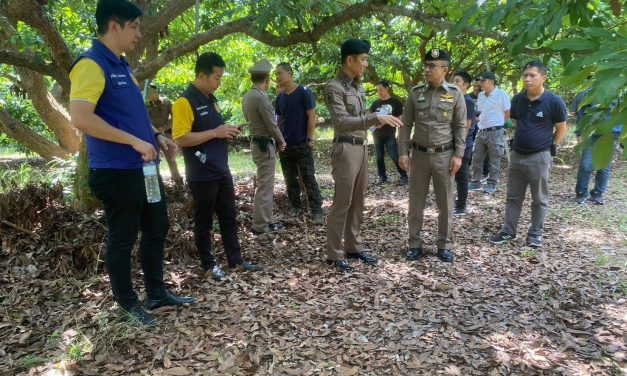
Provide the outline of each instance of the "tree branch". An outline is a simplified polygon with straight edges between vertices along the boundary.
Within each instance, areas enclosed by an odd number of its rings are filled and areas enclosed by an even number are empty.
[[[52,53],[53,57],[59,68],[67,74],[72,61],[72,55],[64,40],[51,19],[48,15],[44,13],[41,2],[34,0],[6,0],[6,9],[7,15],[15,20],[20,20],[40,31],[47,43],[48,47]]]
[[[228,22],[204,32],[193,36],[189,39],[165,50],[158,58],[146,65],[136,70],[137,79],[145,79],[153,76],[165,65],[177,58],[198,49],[202,45],[235,33],[243,33],[267,45],[275,47],[285,47],[301,43],[314,43],[320,40],[326,32],[340,25],[354,20],[371,13],[384,1],[380,0],[368,0],[363,2],[349,6],[340,12],[325,18],[310,31],[305,31],[294,29],[285,35],[276,35],[265,30],[259,31],[255,24],[252,16],[241,18]]]
[[[21,144],[25,146],[42,157],[47,160],[51,160],[56,157],[61,158],[66,158],[69,153],[65,150],[32,130],[29,126],[16,119],[7,111],[3,109],[0,109],[0,131],[6,134]]]
[[[23,67],[47,76],[54,78],[63,88],[67,88],[69,93],[70,83],[68,73],[59,68],[55,63],[47,63],[39,61],[32,55],[9,50],[4,49],[0,49],[0,63],[11,65],[17,67]]]
[[[400,16],[404,16],[426,24],[440,30],[447,30],[453,28],[455,24],[449,21],[443,20],[433,15],[419,11],[410,9],[403,7],[384,4],[373,5],[373,10],[395,15]],[[502,40],[507,37],[507,33],[499,31],[494,31],[486,30],[475,27],[466,27],[461,31],[465,34],[470,35],[487,37],[498,40]]]

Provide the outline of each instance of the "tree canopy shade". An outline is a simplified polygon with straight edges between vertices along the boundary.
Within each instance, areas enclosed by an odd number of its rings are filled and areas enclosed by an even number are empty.
[[[195,52],[207,49],[217,51],[225,56],[229,73],[220,92],[227,112],[238,119],[239,99],[247,86],[246,69],[256,58],[267,57],[275,62],[290,61],[297,67],[297,78],[306,84],[322,84],[332,76],[338,64],[338,47],[343,39],[354,36],[370,39],[374,45],[367,81],[373,82],[382,77],[392,80],[403,95],[405,90],[421,80],[420,58],[427,49],[436,46],[451,50],[454,58],[453,69],[465,69],[474,74],[487,69],[494,70],[505,85],[516,92],[521,74],[520,68],[528,59],[541,57],[551,68],[550,86],[565,96],[587,85],[584,78],[594,73],[592,100],[603,110],[623,93],[625,85],[625,18],[619,1],[547,0],[471,1],[343,0],[269,0],[253,1],[137,0],[137,4],[146,11],[141,24],[143,37],[137,49],[128,57],[139,80],[156,79],[177,94],[189,77]],[[0,106],[0,131],[45,159],[78,151],[80,136],[70,125],[66,109],[69,90],[68,69],[74,57],[87,48],[95,34],[94,1],[76,0],[0,0],[0,89],[7,100]],[[586,136],[594,129],[602,133],[612,124],[625,123],[625,104],[614,107],[610,120],[590,121]],[[25,99],[14,93],[24,93],[45,125],[37,127],[23,109],[30,108]]]

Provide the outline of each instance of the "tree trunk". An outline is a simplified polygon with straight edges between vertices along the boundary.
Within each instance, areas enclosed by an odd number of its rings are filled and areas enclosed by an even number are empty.
[[[42,75],[27,69],[21,68],[16,68],[21,78],[21,83],[27,91],[35,109],[45,123],[55,135],[61,147],[71,153],[78,152],[80,141],[79,131],[71,125],[69,115],[63,106],[59,104],[50,91],[48,91]]]
[[[29,126],[16,119],[7,111],[3,109],[0,109],[0,131],[4,133],[40,156],[49,161],[55,158],[66,158],[69,154],[67,151],[33,131]]]
[[[100,203],[93,195],[88,184],[88,177],[89,171],[86,146],[85,138],[83,135],[79,148],[79,153],[76,165],[76,174],[73,183],[74,200],[72,206],[77,209],[82,211],[91,213],[100,207]]]

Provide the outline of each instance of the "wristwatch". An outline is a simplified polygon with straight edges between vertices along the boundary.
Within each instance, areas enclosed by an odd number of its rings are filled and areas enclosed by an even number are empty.
[[[164,133],[160,132],[156,132],[155,134],[154,132],[154,136],[156,140],[158,137],[158,136],[162,136],[165,137]]]

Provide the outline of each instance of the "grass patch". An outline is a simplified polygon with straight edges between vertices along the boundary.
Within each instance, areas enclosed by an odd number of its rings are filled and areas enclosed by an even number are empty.
[[[375,223],[376,226],[383,226],[403,221],[403,217],[401,215],[397,214],[387,214],[378,218]]]
[[[520,255],[522,258],[526,258],[537,257],[540,253],[539,251],[535,250],[524,250],[526,251],[522,251]]]

